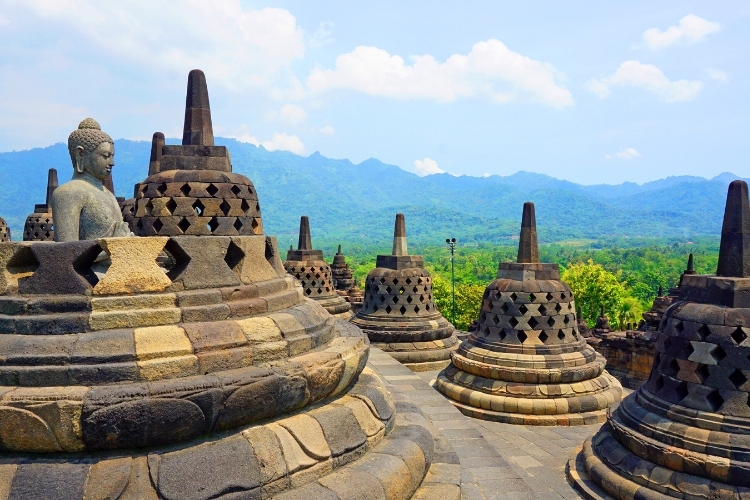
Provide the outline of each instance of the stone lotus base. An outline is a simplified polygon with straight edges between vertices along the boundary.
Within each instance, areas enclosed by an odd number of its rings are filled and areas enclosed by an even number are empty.
[[[333,316],[338,319],[349,320],[354,316],[354,312],[351,310],[351,306],[340,294],[319,299],[314,297],[310,297],[314,300]]]
[[[205,439],[152,451],[66,454],[63,458],[53,454],[44,456],[19,454],[4,457],[0,466],[0,492],[3,498],[60,498],[181,499],[238,498],[352,498],[353,488],[359,491],[357,498],[381,498],[384,490],[387,498],[408,499],[417,490],[431,464],[434,444],[424,418],[417,412],[404,412],[400,419],[396,417],[395,406],[380,377],[366,368],[347,394],[305,408],[300,412],[262,424],[237,429]]]
[[[609,410],[608,421],[596,435],[586,440],[579,453],[568,464],[568,478],[576,489],[589,499],[618,498],[627,500],[634,499],[703,498],[734,500],[750,498],[750,436],[745,422],[719,414],[682,408],[671,404],[642,389]]]
[[[475,347],[467,348],[462,345],[453,355],[452,364],[437,377],[436,388],[451,399],[454,405],[467,416],[505,423],[528,425],[583,425],[605,422],[607,407],[620,399],[623,390],[617,380],[604,370],[604,359],[588,346],[582,350],[554,355],[541,355],[495,352]]]
[[[451,352],[458,348],[459,342],[457,338],[453,333],[453,326],[438,313],[434,318],[401,318],[397,319],[383,318],[373,315],[358,315],[352,322],[366,333],[372,345],[384,351],[414,371],[421,371],[438,370],[446,367],[450,362]]]

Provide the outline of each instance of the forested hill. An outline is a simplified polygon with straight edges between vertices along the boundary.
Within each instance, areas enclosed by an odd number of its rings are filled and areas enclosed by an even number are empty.
[[[249,176],[258,190],[266,234],[279,235],[280,245],[295,244],[300,215],[310,215],[314,243],[330,245],[336,242],[364,247],[383,244],[391,237],[395,212],[404,212],[407,217],[407,229],[411,242],[437,245],[450,235],[464,242],[504,241],[518,234],[523,201],[535,201],[540,243],[580,238],[601,240],[609,235],[686,238],[719,235],[727,186],[737,176],[726,173],[709,180],[700,177],[678,176],[640,185],[634,184],[585,186],[539,174],[520,171],[510,176],[469,177],[440,174],[421,177],[372,158],[356,165],[347,160],[329,159],[317,153],[304,157],[281,151],[268,152],[263,148],[229,139],[217,138],[215,143],[229,147],[235,172]],[[61,183],[69,180],[72,169],[65,144],[57,144],[49,147],[17,152],[0,153],[0,168],[4,189],[0,190],[0,214],[11,226],[15,239],[20,239],[24,220],[37,203],[44,203],[47,168],[57,167]],[[132,186],[147,175],[150,143],[117,139],[114,174],[114,182],[119,196],[132,197]]]

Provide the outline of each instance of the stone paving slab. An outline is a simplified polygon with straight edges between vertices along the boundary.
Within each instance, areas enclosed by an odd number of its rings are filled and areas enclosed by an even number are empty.
[[[524,426],[485,421],[464,416],[442,395],[433,386],[439,371],[413,372],[379,349],[371,348],[369,364],[417,404],[424,413],[449,442],[460,459],[461,500],[497,500],[504,499],[545,500],[576,499],[581,497],[568,483],[565,476],[565,464],[587,437],[593,435],[602,424],[568,427]]]

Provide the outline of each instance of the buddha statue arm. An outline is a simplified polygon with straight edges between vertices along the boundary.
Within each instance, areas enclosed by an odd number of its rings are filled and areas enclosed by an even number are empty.
[[[52,210],[54,222],[55,236],[55,242],[77,241],[80,239],[79,232],[79,226],[82,208],[83,208],[83,200],[79,197],[65,197],[63,190],[58,188],[54,193],[52,199]]]

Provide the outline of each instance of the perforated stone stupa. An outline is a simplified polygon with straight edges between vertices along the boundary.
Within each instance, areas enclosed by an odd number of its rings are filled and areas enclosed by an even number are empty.
[[[54,224],[51,206],[52,195],[54,191],[58,186],[57,170],[53,168],[48,170],[48,177],[45,204],[35,204],[34,212],[27,217],[24,227],[23,241],[54,241]]]
[[[340,244],[337,252],[334,256],[331,266],[331,270],[334,288],[338,294],[350,303],[352,312],[355,313],[362,307],[364,300],[364,294],[357,285],[356,281],[353,277],[353,273],[346,261],[346,258],[342,251]]]
[[[352,324],[332,317],[318,302],[308,299],[282,266],[275,238],[259,234],[227,236],[161,236],[106,238],[63,242],[0,242],[0,491],[4,498],[25,499],[235,500],[240,499],[409,499],[418,489],[435,455],[435,442],[426,419],[411,402],[399,410],[379,375],[365,367],[369,350],[366,337]],[[204,78],[194,70],[189,80],[188,96],[205,96],[206,108],[187,111],[186,140],[206,140],[206,123],[210,123]],[[192,168],[210,157],[174,155],[187,169],[164,170],[181,185],[206,192],[216,178],[211,170],[206,182],[190,180],[206,171]],[[237,200],[248,200],[250,182],[224,173],[229,181],[221,193],[233,193],[231,186],[244,185]],[[167,270],[159,267],[156,258],[166,249],[174,260]],[[152,228],[160,216],[143,215],[144,228]],[[138,202],[150,199],[150,181]],[[172,191],[168,199],[186,199]],[[102,268],[101,252],[109,256]]]
[[[324,259],[322,251],[312,248],[309,220],[308,216],[301,216],[298,245],[296,251],[291,247],[283,264],[287,272],[300,282],[304,295],[316,301],[330,313],[342,319],[350,319],[353,315],[350,304],[339,295],[334,288],[331,268]]]
[[[567,284],[561,281],[558,264],[539,263],[534,205],[527,202],[524,206],[517,263],[500,263],[496,279],[487,286],[482,302],[478,329],[469,336],[452,356],[452,364],[438,375],[436,388],[452,400],[460,411],[469,416],[506,423],[530,425],[577,425],[604,422],[607,407],[621,398],[622,389],[619,383],[604,370],[606,361],[590,347],[578,331],[573,294]]]
[[[750,206],[747,183],[735,180],[729,187],[722,231],[717,275],[686,274],[682,277],[678,300],[666,310],[661,323],[650,379],[608,414],[607,422],[596,435],[586,441],[577,457],[568,464],[569,477],[577,489],[590,499],[618,498],[623,500],[680,498],[729,500],[750,498],[750,302]]]
[[[0,216],[0,242],[11,241],[11,231],[5,220]]]
[[[432,286],[432,279],[428,271],[424,269],[423,257],[408,254],[404,214],[396,214],[392,255],[377,255],[375,268],[366,277],[364,304],[352,321],[366,333],[373,345],[382,349],[399,361],[415,371],[438,369],[449,363],[451,352],[459,345],[452,326],[435,307]]]
[[[214,145],[208,93],[204,73],[194,69],[189,76],[189,80],[182,145],[166,145],[163,134],[158,132],[153,135],[148,177],[135,187],[135,213],[131,223],[136,234],[142,236],[210,235],[227,236],[263,234],[262,222],[257,194],[251,181],[245,176],[233,173],[229,152],[226,147]]]

